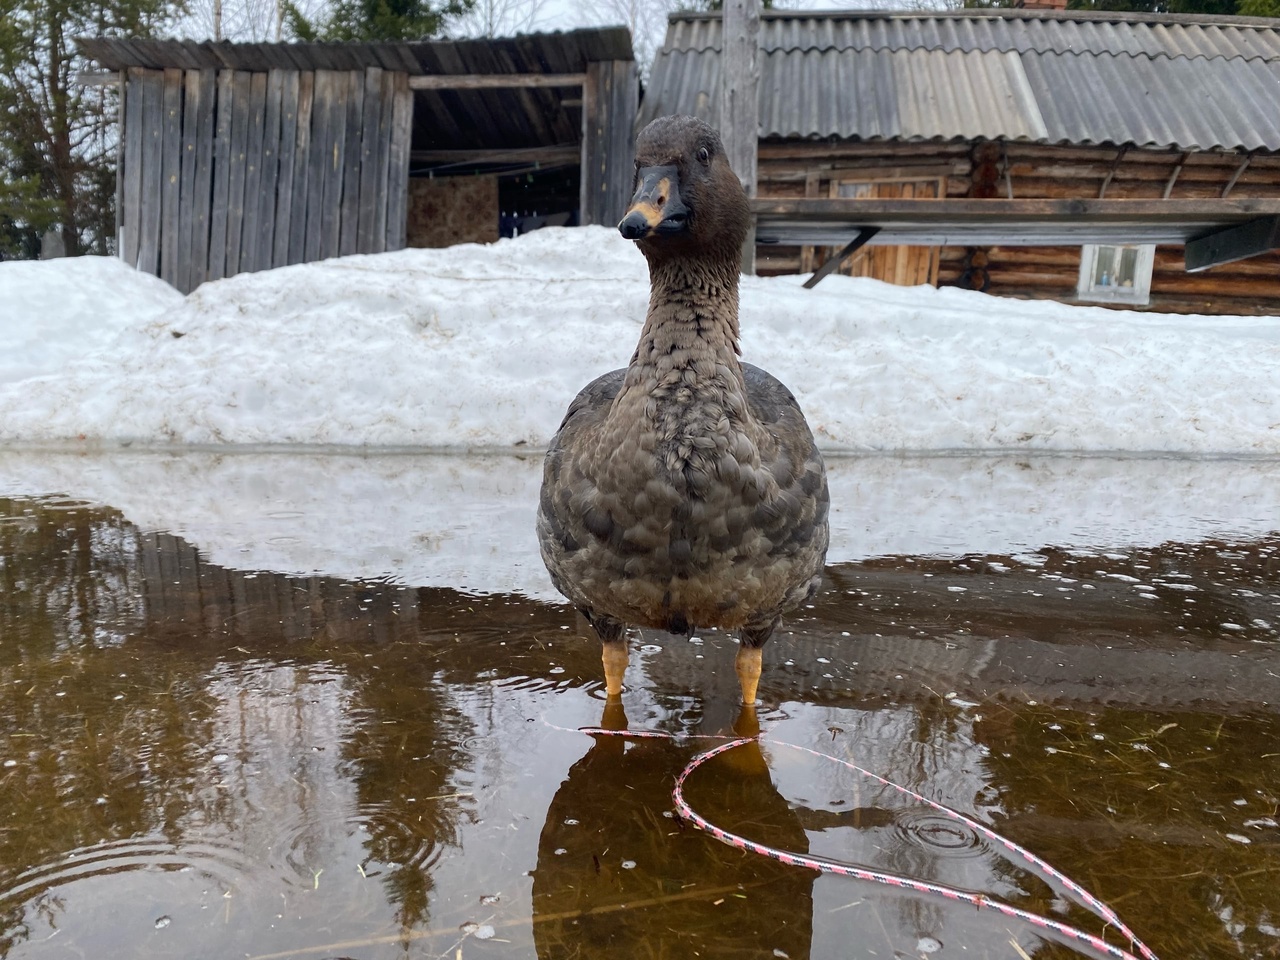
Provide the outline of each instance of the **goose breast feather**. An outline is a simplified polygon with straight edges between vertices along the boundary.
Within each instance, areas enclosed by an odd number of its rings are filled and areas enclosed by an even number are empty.
[[[537,528],[543,557],[556,588],[588,615],[678,631],[695,626],[739,627],[768,624],[815,591],[827,546],[828,495],[822,459],[793,395],[781,382],[756,366],[741,364],[748,418],[705,440],[661,436],[644,417],[619,416],[619,399],[628,371],[614,370],[589,383],[574,399],[546,457]],[[684,440],[683,457],[671,453]]]

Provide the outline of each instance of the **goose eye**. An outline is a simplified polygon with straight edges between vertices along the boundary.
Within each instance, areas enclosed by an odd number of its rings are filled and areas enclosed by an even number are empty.
[[[705,147],[701,147],[697,152],[696,157],[699,162],[705,165],[709,162],[710,155],[708,149]]]

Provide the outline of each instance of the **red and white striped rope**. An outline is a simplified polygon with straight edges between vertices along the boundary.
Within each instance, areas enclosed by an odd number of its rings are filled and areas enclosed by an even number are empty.
[[[677,816],[722,842],[792,866],[889,885],[901,889],[970,904],[1030,923],[1055,938],[1117,960],[1139,960],[1134,953],[1106,942],[1102,938],[1062,922],[977,893],[901,875],[859,867],[826,858],[789,852],[764,845],[720,828],[695,811],[684,797],[684,783],[699,766],[716,756],[753,742],[789,748],[844,766],[968,826],[1026,864],[1037,875],[1057,882],[1082,906],[1116,929],[1145,960],[1158,960],[1156,954],[1126,926],[1113,909],[1038,856],[972,818],[908,788],[880,776],[852,762],[785,741],[756,737],[734,738],[694,756],[677,777],[672,793]],[[600,736],[617,736],[636,739],[726,739],[720,736],[671,734],[657,731],[636,731],[581,728],[574,731],[548,723],[554,729]]]

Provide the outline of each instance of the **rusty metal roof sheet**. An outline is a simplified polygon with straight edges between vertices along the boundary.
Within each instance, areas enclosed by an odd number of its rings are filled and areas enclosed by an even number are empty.
[[[1012,9],[915,13],[857,12],[808,13],[766,12],[761,22],[760,136],[789,138],[1016,139],[1050,143],[1112,143],[1200,150],[1280,150],[1280,32],[1274,20],[1163,15],[1052,13]],[[665,113],[695,113],[713,123],[717,121],[721,21],[713,14],[673,15],[664,45],[653,67],[640,122]]]

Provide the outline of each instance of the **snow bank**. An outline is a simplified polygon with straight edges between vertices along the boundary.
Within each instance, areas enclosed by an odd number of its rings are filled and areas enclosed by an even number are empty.
[[[479,449],[542,448],[575,392],[597,374],[628,362],[643,320],[648,296],[645,264],[635,248],[608,228],[545,229],[513,241],[347,258],[242,276],[205,285],[157,319],[153,309],[119,306],[131,297],[120,276],[103,275],[93,299],[114,302],[121,334],[107,346],[50,376],[0,387],[0,441],[171,444],[311,444]],[[1280,319],[1149,316],[835,277],[809,292],[798,277],[744,281],[742,320],[744,356],[782,378],[798,396],[822,445],[830,451],[1007,449],[1280,454]],[[75,260],[51,263],[47,285],[71,286]]]
[[[115,257],[82,257],[47,261],[12,261],[0,263],[0,385],[62,370],[73,359],[101,350],[124,328],[145,325],[162,312],[182,302],[182,296],[160,279],[134,270]]]

